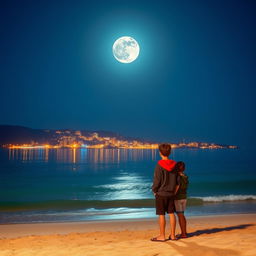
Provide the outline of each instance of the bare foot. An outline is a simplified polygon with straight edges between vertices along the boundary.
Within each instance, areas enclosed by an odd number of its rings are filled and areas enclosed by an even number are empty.
[[[178,240],[179,239],[188,238],[187,234],[179,234],[181,235],[177,235]]]
[[[175,236],[171,236],[170,234],[169,239],[170,240],[177,240],[177,238]]]
[[[152,238],[151,241],[160,241],[161,242],[166,241],[165,237],[163,236],[159,236]]]

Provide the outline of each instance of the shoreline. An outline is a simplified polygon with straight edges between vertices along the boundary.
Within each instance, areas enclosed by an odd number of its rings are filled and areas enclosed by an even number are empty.
[[[28,222],[20,222],[14,223],[16,222],[10,223],[0,223],[0,228],[1,226],[16,225],[34,225],[41,224],[39,225],[48,224],[65,224],[65,223],[69,224],[76,223],[74,224],[84,223],[82,224],[89,223],[98,223],[119,222],[125,222],[142,221],[140,222],[148,221],[152,221],[157,219],[157,215],[154,215],[155,217],[128,218],[118,219],[90,219],[82,221],[83,220],[65,221],[48,221]],[[211,214],[207,214],[189,215],[185,214],[185,217],[188,219],[207,218],[210,217],[216,217],[240,215],[256,215],[256,211],[255,213],[247,212],[243,212],[239,213],[235,213]],[[166,213],[166,218],[168,217]],[[178,218],[176,214],[176,218]],[[1,233],[0,236],[1,238]]]
[[[48,235],[55,234],[66,234],[74,232],[83,233],[93,232],[110,231],[117,232],[115,231],[132,230],[158,229],[157,216],[154,218],[150,218],[142,219],[138,218],[134,219],[110,220],[94,220],[86,221],[52,222],[30,223],[22,223],[0,224],[1,233],[0,234],[0,239],[10,238],[14,238],[26,236]],[[209,222],[218,224],[218,221],[226,220],[230,222],[234,222],[234,220],[248,220],[256,224],[256,213],[242,213],[240,214],[229,214],[209,215],[191,216],[187,216],[188,226],[190,225],[194,226],[198,222],[206,224]],[[177,219],[177,224],[176,229],[179,229]],[[169,222],[167,215],[166,217],[167,223]]]
[[[119,221],[136,220],[137,219],[141,221],[153,219],[155,218],[155,208],[151,207],[147,207],[141,208],[142,207],[133,208],[125,207],[127,208],[120,207],[122,208],[98,209],[93,209],[95,208],[69,211],[61,210],[63,211],[32,211],[34,210],[26,211],[15,211],[17,212],[0,211],[0,227],[3,225],[28,224],[60,223],[77,223],[84,222],[88,223],[90,222],[94,223],[98,222]],[[224,202],[206,203],[203,205],[188,206],[185,212],[186,218],[208,216],[224,215],[245,214],[256,214],[256,200],[243,200],[245,201]]]

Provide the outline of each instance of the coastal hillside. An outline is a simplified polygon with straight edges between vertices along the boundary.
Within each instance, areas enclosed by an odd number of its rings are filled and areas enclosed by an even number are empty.
[[[20,126],[4,125],[0,125],[0,144],[1,146],[7,144],[25,144],[33,142],[42,143],[46,143],[51,141],[52,134],[43,130],[39,129],[33,129],[26,127]]]
[[[131,137],[126,137],[114,132],[106,131],[97,131],[81,130],[62,129],[58,130],[48,129],[34,129],[26,127],[21,126],[5,125],[0,125],[0,146],[11,144],[45,144],[56,145],[60,143],[60,140],[65,140],[69,141],[71,140],[78,139],[82,136],[86,137],[95,136],[94,142],[97,142],[97,137],[110,138],[115,138],[119,140],[126,140],[131,141],[136,140],[143,141],[145,140]],[[90,142],[93,143],[93,141]]]
[[[54,130],[46,129],[32,129],[27,127],[6,125],[0,125],[0,147],[19,148],[52,147],[56,148],[63,147],[71,147],[78,148],[76,147],[99,148],[119,148],[142,149],[157,149],[160,142],[154,142],[146,140],[140,138],[126,137],[114,132],[102,131],[75,130],[67,129]],[[199,148],[204,149],[237,148],[237,146],[203,142],[183,142],[177,143],[169,142],[173,148]]]

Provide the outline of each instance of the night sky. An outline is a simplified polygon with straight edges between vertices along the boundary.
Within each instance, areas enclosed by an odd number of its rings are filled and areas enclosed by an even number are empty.
[[[180,1],[95,1],[53,1],[1,1],[0,74],[1,99],[0,104],[0,124],[9,124],[26,126],[31,128],[107,130],[127,135],[162,141],[192,140],[231,144],[242,146],[256,144],[256,105],[255,101],[256,85],[256,1]],[[122,64],[113,57],[112,48],[114,41],[122,36],[133,36],[139,44],[141,51],[137,60],[129,64]]]

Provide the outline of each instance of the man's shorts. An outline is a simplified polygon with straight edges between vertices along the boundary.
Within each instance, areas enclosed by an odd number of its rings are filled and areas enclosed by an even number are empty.
[[[165,213],[171,214],[169,213],[174,213],[174,208],[175,210],[174,203],[174,196],[169,197],[167,196],[162,196],[156,195],[155,197],[156,215],[165,215]]]
[[[184,213],[185,209],[186,209],[186,205],[187,199],[179,199],[181,200],[176,200],[174,201],[175,205],[176,214],[177,213]]]

